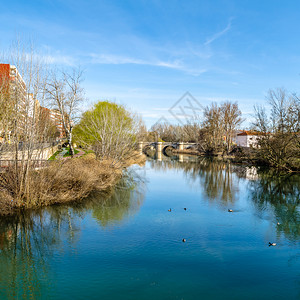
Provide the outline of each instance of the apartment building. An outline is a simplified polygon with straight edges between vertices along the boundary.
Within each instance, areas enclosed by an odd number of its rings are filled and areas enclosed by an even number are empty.
[[[51,109],[49,113],[49,117],[51,121],[52,121],[56,128],[59,134],[59,139],[64,138],[66,137],[64,128],[62,118],[62,116],[59,110],[55,109]],[[66,115],[65,117],[67,117]]]
[[[28,99],[27,95],[27,91],[25,82],[15,66],[8,64],[0,64],[0,88],[1,108],[4,115],[1,121],[2,121],[6,118],[6,122],[12,123],[5,127],[5,133],[10,135],[12,130],[17,130],[20,135],[24,134],[25,121],[27,117],[26,104]],[[3,133],[4,127],[2,126],[1,136]],[[13,125],[12,120],[15,120]]]
[[[26,85],[22,77],[15,66],[8,64],[0,64],[0,89],[2,93],[5,93],[16,107],[17,111],[21,112],[21,114],[24,114],[26,103],[27,92]]]
[[[27,90],[26,84],[18,70],[14,65],[6,64],[0,64],[0,104],[1,108],[6,107],[10,114],[6,121],[13,123],[12,120],[17,124],[17,128],[11,125],[8,133],[8,137],[12,134],[13,128],[18,129],[19,136],[26,136],[29,130],[31,130],[32,126],[39,126],[38,130],[42,135],[42,128],[46,126],[56,128],[56,134],[57,138],[65,138],[65,131],[63,126],[62,117],[58,109],[49,109],[45,107],[41,107],[39,102],[32,93],[28,93]],[[0,138],[3,134],[4,130],[0,120]],[[7,136],[8,127],[5,130]],[[32,121],[36,119],[36,123]],[[67,114],[65,117],[68,118]]]

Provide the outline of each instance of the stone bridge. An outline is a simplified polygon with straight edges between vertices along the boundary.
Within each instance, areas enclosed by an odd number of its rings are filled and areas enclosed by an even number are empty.
[[[138,143],[139,147],[139,151],[141,154],[144,153],[145,147],[149,146],[156,150],[155,156],[158,161],[161,161],[165,153],[165,149],[168,147],[171,147],[175,149],[182,150],[186,149],[189,147],[195,147],[199,144],[195,143],[181,142],[140,142]],[[184,156],[183,154],[179,154],[179,162],[183,162],[184,160]]]
[[[144,150],[146,146],[150,146],[154,148],[158,153],[162,153],[167,147],[171,147],[178,150],[182,150],[186,149],[190,147],[196,147],[197,145],[197,143],[182,142],[139,142],[139,151],[142,153]]]

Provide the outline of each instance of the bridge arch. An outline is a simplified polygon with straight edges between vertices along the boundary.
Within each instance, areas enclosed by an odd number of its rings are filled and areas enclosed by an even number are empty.
[[[168,147],[172,147],[174,149],[183,150],[188,148],[189,147],[196,147],[197,145],[197,143],[192,143],[174,142],[139,142],[138,144],[138,148],[140,153],[144,153],[147,147],[151,147],[151,149],[161,153],[165,154]]]
[[[167,148],[170,148],[168,147],[175,149],[177,149],[177,145],[173,144],[169,145],[164,145],[162,149],[162,153],[166,156],[170,156],[166,153]]]

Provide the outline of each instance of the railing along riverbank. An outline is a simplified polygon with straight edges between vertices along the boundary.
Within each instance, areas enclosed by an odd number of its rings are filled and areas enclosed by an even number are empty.
[[[41,160],[32,160],[28,161],[20,160],[0,160],[0,168],[3,169],[10,167],[12,167],[16,165],[16,161],[17,162],[17,166],[18,164],[19,166],[25,163],[29,163],[29,165],[35,167],[33,168],[38,168],[45,167],[49,165],[50,161],[43,159],[39,159]]]

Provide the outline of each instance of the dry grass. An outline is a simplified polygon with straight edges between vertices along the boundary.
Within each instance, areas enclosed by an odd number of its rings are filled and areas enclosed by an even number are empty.
[[[95,159],[93,152],[78,158],[49,162],[49,166],[38,170],[33,168],[29,168],[26,184],[20,184],[19,178],[23,175],[21,166],[17,171],[15,168],[9,168],[0,174],[0,215],[9,215],[23,209],[34,208],[73,201],[80,200],[86,197],[92,192],[104,191],[113,186],[117,180],[121,178],[123,169],[133,164],[137,164],[141,165],[145,163],[145,156],[139,154],[135,151],[131,158],[122,163],[117,166],[109,159],[99,161]]]
[[[113,168],[109,161],[104,161],[100,162],[90,157],[86,157],[83,159],[76,159],[51,162],[49,167],[38,170],[30,169],[26,190],[20,191],[16,185],[16,173],[13,169],[9,169],[0,175],[0,205],[1,209],[0,214],[11,214],[18,210],[26,208],[33,208],[83,199],[89,195],[92,191],[97,191],[104,190],[113,185],[122,175],[122,169]]]

